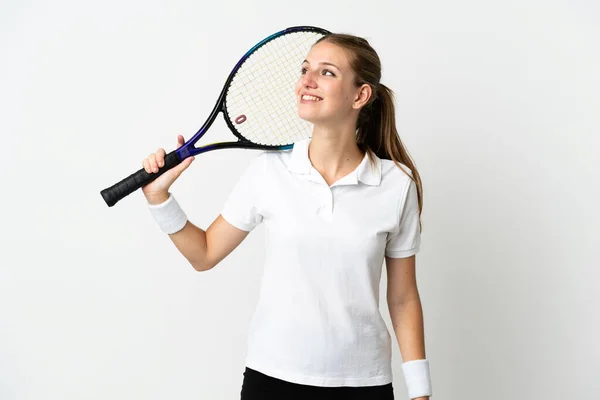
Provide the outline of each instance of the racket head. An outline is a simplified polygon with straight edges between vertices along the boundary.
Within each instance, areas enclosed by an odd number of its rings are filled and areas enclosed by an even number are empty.
[[[244,54],[229,74],[215,107],[204,126],[177,151],[182,158],[220,148],[246,148],[272,150],[290,149],[296,141],[311,137],[313,125],[299,118],[295,90],[295,85],[300,77],[301,65],[309,51],[316,41],[331,32],[321,28],[310,26],[295,26],[274,33],[257,44]],[[199,147],[193,145],[201,138],[210,126],[219,112],[223,113],[224,120],[233,134],[238,138],[238,142],[215,143]]]
[[[312,132],[312,125],[299,118],[295,90],[296,83],[301,76],[301,65],[309,51],[316,41],[330,32],[316,27],[290,27],[272,35],[249,50],[236,66],[227,83],[228,89],[224,99],[223,110],[226,123],[238,138],[260,145],[280,147],[293,145],[296,141],[309,137]]]

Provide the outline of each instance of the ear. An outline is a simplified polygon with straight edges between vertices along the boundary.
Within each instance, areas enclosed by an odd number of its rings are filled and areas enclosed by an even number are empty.
[[[372,91],[371,86],[367,84],[362,84],[357,90],[352,107],[357,110],[362,108],[366,104],[368,103],[372,95]]]

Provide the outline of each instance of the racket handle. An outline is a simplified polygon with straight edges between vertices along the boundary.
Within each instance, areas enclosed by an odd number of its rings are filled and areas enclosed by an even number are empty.
[[[178,155],[176,150],[175,150],[165,156],[164,162],[165,162],[164,166],[159,169],[157,173],[147,173],[144,168],[143,168],[112,186],[101,191],[102,196],[108,206],[111,207],[119,201],[141,187],[150,183],[167,171],[181,163],[182,159]]]

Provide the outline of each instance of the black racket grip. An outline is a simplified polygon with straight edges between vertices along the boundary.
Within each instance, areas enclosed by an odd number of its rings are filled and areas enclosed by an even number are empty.
[[[136,190],[150,183],[167,171],[181,163],[182,160],[177,153],[175,150],[166,155],[164,160],[165,164],[155,173],[147,173],[144,168],[143,168],[112,186],[101,191],[102,196],[108,206],[111,207],[116,204],[116,203]]]

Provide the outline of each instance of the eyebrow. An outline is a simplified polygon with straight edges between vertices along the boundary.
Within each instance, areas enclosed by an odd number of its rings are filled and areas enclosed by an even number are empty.
[[[329,65],[334,67],[339,70],[340,68],[338,67],[334,64],[327,62],[322,62],[317,64],[325,65]],[[304,60],[302,64],[306,63],[309,64],[310,64],[310,62],[306,60]]]

